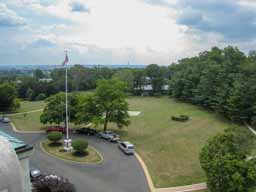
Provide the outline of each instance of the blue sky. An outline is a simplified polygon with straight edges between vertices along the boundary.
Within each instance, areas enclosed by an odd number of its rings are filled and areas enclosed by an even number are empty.
[[[165,66],[182,58],[195,55],[214,46],[224,47],[228,45],[237,46],[245,52],[256,49],[256,1],[252,0],[107,0],[0,0],[0,64],[58,64],[62,62],[64,55],[64,50],[68,50],[71,63],[90,64],[125,64],[129,62],[135,64],[144,64],[157,63]]]

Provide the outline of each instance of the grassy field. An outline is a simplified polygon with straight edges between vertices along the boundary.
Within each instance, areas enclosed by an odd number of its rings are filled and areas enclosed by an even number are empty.
[[[121,130],[117,130],[121,135],[123,139],[128,140],[134,143],[138,152],[145,162],[148,167],[154,183],[156,187],[167,187],[192,184],[206,181],[205,177],[200,165],[198,157],[201,149],[209,137],[221,132],[230,126],[233,126],[231,124],[215,114],[201,109],[195,106],[170,99],[167,97],[132,97],[128,99],[130,106],[130,110],[139,111],[143,113],[136,117],[131,117],[131,125],[127,128]],[[17,128],[21,130],[40,130],[44,127],[40,124],[39,117],[42,112],[31,113],[31,114],[15,116],[12,119]],[[187,115],[190,117],[190,121],[184,123],[172,121],[171,118],[172,115]],[[22,110],[34,108],[36,106],[40,106],[40,103],[34,103],[32,104],[24,103],[25,106],[22,106]],[[115,126],[110,124],[110,128],[115,129],[117,128]]]
[[[32,101],[34,102],[28,101],[21,101],[21,103],[19,104],[21,104],[19,109],[18,112],[26,112],[40,109],[44,108],[45,104],[44,101]]]
[[[39,131],[44,130],[46,126],[40,123],[40,116],[42,113],[42,111],[38,111],[40,112],[36,112],[27,114],[23,114],[19,115],[11,116],[11,120],[14,124],[17,129],[23,131]]]
[[[221,132],[225,129],[230,126],[230,124],[214,114],[203,110],[195,106],[189,104],[177,102],[166,97],[157,98],[147,97],[134,97],[130,99],[129,98],[130,110],[142,111],[141,115],[136,117],[132,117],[131,125],[125,130],[119,131],[123,138],[134,143],[138,152],[142,157],[148,167],[154,183],[156,187],[166,187],[193,184],[205,181],[205,177],[200,165],[198,157],[200,150],[209,137],[213,136],[217,133]],[[171,120],[171,115],[181,115],[181,114],[190,116],[191,120],[185,123],[177,122]]]

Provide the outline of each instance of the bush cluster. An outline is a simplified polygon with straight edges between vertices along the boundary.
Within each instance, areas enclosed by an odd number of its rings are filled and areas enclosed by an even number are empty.
[[[178,116],[172,116],[172,120],[177,121],[184,122],[189,120],[189,116],[185,115],[182,115]]]
[[[61,132],[59,132],[55,131],[57,132],[52,132],[48,133],[47,137],[48,139],[49,140],[53,142],[53,143],[57,143],[58,142],[62,139],[63,135]]]
[[[61,177],[59,177],[55,175],[49,175],[47,176],[46,176],[33,183],[33,188],[32,192],[75,192],[76,190],[73,184],[70,183],[69,180]]]
[[[75,151],[79,153],[84,153],[88,147],[88,142],[86,140],[82,139],[77,139],[72,141],[72,146]]]

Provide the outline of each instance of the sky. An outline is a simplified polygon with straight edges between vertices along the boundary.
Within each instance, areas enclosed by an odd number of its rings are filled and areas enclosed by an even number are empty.
[[[71,64],[128,64],[148,64],[155,63],[161,65],[168,65],[185,57],[191,57],[214,46],[222,48],[229,45],[236,46],[244,52],[256,49],[256,0],[0,0],[0,64],[31,64],[35,65],[44,64],[56,65],[61,63],[64,59],[64,51],[68,51]]]

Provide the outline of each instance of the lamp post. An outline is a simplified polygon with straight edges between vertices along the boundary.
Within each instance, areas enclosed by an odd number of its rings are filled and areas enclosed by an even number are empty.
[[[72,148],[71,143],[72,141],[69,136],[69,125],[68,108],[68,68],[67,64],[69,61],[67,53],[67,50],[66,52],[66,56],[64,61],[62,65],[65,66],[65,93],[66,107],[65,106],[66,115],[65,120],[66,124],[65,122],[66,134],[66,138],[64,140],[64,150],[67,151],[71,150]]]

